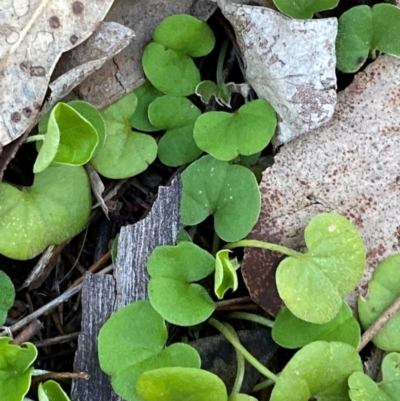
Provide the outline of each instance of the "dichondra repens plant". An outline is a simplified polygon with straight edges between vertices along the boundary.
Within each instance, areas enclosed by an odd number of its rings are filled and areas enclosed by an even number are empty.
[[[90,181],[83,166],[88,163],[103,176],[110,179],[122,179],[142,173],[157,157],[166,165],[173,167],[191,163],[182,174],[181,222],[184,226],[196,225],[213,215],[216,242],[212,254],[200,248],[186,235],[177,244],[156,248],[148,261],[148,301],[138,301],[117,311],[103,326],[98,339],[100,367],[110,375],[115,392],[126,401],[255,401],[255,397],[240,393],[244,359],[261,372],[273,387],[270,401],[339,400],[395,400],[400,391],[400,319],[398,313],[372,338],[373,344],[389,353],[382,362],[383,380],[377,384],[364,374],[360,356],[361,328],[367,330],[400,296],[399,254],[392,256],[378,266],[369,284],[368,297],[358,299],[358,313],[361,326],[344,300],[360,282],[365,266],[365,249],[357,230],[345,217],[329,212],[312,218],[303,232],[307,251],[303,253],[280,245],[245,239],[259,217],[261,200],[255,176],[246,166],[246,158],[256,160],[272,139],[277,125],[277,116],[271,105],[263,99],[248,100],[248,91],[236,84],[222,82],[222,69],[228,43],[221,45],[216,82],[202,80],[195,59],[209,54],[215,46],[215,37],[208,25],[189,15],[175,15],[160,22],[143,54],[143,69],[149,81],[102,111],[85,102],[59,103],[41,119],[38,135],[29,137],[27,141],[36,141],[38,154],[33,170],[35,178],[32,187],[20,188],[9,183],[0,183],[0,253],[15,259],[29,259],[41,253],[48,245],[61,243],[79,233],[87,223],[91,207]],[[298,350],[279,375],[271,372],[242,346],[232,326],[215,318],[216,300],[238,289],[240,264],[233,250],[240,247],[257,247],[285,254],[276,272],[276,286],[285,306],[273,321],[247,313],[234,316],[271,326],[273,340],[283,347]],[[336,44],[337,67],[344,72],[355,72],[369,57],[374,58],[381,52],[400,56],[400,9],[390,4],[353,7],[341,16]],[[205,322],[220,332],[236,348],[238,361],[237,379],[231,391],[216,374],[202,370],[200,354],[188,344],[178,342],[168,345],[167,323],[183,326],[194,326]],[[37,350],[32,344],[14,345],[9,338],[0,338],[0,399],[22,401],[29,390]],[[293,18],[311,18],[316,13],[336,7],[338,0],[274,1],[278,10]],[[234,112],[216,110],[203,112],[190,95],[197,94],[205,104],[214,96],[218,105],[230,107],[232,92],[243,93],[245,103]],[[8,277],[0,273],[0,319],[3,324],[14,299],[15,291]],[[57,383],[49,381],[38,386],[39,401],[68,401],[68,397]],[[214,274],[214,294],[210,294],[199,281]],[[219,238],[227,243],[219,249]],[[152,132],[162,135],[157,142]]]

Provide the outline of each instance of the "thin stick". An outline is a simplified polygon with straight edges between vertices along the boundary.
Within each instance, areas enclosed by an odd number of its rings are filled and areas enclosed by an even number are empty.
[[[384,311],[381,315],[363,334],[359,345],[357,351],[360,352],[383,327],[400,309],[400,297],[398,297],[391,306]]]
[[[42,323],[37,319],[34,319],[11,343],[20,345],[30,340],[34,335],[40,331],[43,327]]]
[[[34,376],[32,378],[32,384],[39,383],[37,382],[42,382],[49,379],[54,379],[58,380],[63,379],[80,379],[89,380],[90,376],[88,373],[82,372],[50,372],[45,374]]]
[[[36,347],[36,348],[54,345],[70,341],[79,337],[80,332],[74,332],[65,335],[54,337],[39,341],[33,342],[33,343]]]

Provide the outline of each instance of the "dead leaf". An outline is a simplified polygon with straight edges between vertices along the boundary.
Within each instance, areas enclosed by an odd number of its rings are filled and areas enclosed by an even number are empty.
[[[376,265],[389,255],[400,252],[400,59],[386,55],[380,57],[363,71],[357,74],[351,85],[338,95],[338,101],[334,116],[325,128],[310,132],[285,145],[275,159],[275,164],[264,172],[263,179],[260,186],[263,198],[261,216],[250,237],[277,243],[297,249],[304,247],[303,236],[304,228],[313,216],[321,212],[335,212],[345,216],[356,225],[364,241],[367,251],[367,265],[363,279],[349,301],[353,303],[357,294],[365,292],[366,282],[371,276]],[[253,300],[270,313],[276,314],[282,306],[275,287],[274,273],[280,257],[271,252],[247,249],[242,267],[242,273]]]
[[[100,176],[89,162],[85,167],[90,179],[91,185],[92,190],[97,202],[92,208],[93,209],[100,206],[107,219],[109,219],[108,208],[103,198],[103,194],[105,189],[105,187],[100,177]]]
[[[5,146],[31,128],[45,96],[50,78],[56,64],[62,53],[78,45],[87,39],[102,21],[112,4],[114,0],[105,0],[89,1],[85,0],[75,1],[40,0],[5,0],[2,5],[2,11],[0,15],[0,68],[1,72],[0,81],[0,90],[3,97],[0,107],[0,145]]]
[[[270,102],[280,117],[279,130],[274,140],[275,145],[288,142],[294,138],[327,123],[332,117],[336,101],[335,48],[335,40],[337,32],[337,18],[305,20],[292,19],[268,8],[231,3],[227,0],[217,0],[223,13],[233,26],[246,68],[246,78],[259,97]]]

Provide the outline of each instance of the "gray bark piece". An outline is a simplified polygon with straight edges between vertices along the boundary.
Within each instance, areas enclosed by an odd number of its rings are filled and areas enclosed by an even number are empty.
[[[74,380],[71,398],[74,401],[123,401],[112,390],[109,377],[100,370],[97,349],[97,339],[100,328],[113,312],[134,301],[147,298],[147,288],[148,276],[146,268],[148,257],[157,245],[174,244],[179,228],[179,212],[181,193],[181,181],[177,177],[169,187],[160,187],[158,198],[148,216],[136,224],[121,228],[118,246],[118,254],[113,277],[109,275],[99,276],[88,274],[83,284],[82,315],[82,327],[74,364],[74,370],[78,372],[85,372],[90,374],[90,380]]]

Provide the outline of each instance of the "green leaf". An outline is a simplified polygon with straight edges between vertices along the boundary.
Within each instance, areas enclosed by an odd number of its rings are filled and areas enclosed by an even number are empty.
[[[155,140],[149,135],[131,131],[130,119],[136,109],[137,99],[135,93],[133,92],[127,95],[101,112],[105,122],[107,136],[104,146],[92,160],[91,162],[94,168],[102,175],[108,178],[119,179],[135,176],[147,169],[148,165],[155,160],[157,152],[157,145]]]
[[[228,242],[236,241],[245,237],[251,230],[258,218],[260,210],[260,195],[256,179],[251,171],[244,167],[216,160],[210,156],[204,156],[190,165],[182,174],[183,189],[181,203],[181,222],[185,225],[194,225],[204,221],[210,214],[214,215],[215,230],[219,237]]]
[[[33,258],[43,251],[48,245],[59,244],[79,233],[84,227],[90,215],[92,200],[89,179],[83,167],[74,167],[62,165],[52,165],[43,172],[35,175],[33,186],[20,190],[7,183],[0,183],[0,248],[0,253],[11,258],[21,260]]]
[[[400,9],[392,4],[377,4],[371,8],[365,5],[354,7],[343,13],[339,20],[338,33],[336,41],[337,68],[344,72],[355,72],[362,66],[370,53],[372,56],[378,51],[400,57]]]
[[[200,73],[193,61],[188,55],[168,48],[158,43],[152,42],[145,48],[142,60],[144,72],[149,80],[157,89],[166,94],[181,96],[187,96],[194,93],[196,87],[200,80]]]
[[[232,394],[228,397],[228,401],[258,401],[257,399],[247,394],[235,393],[237,394]]]
[[[365,249],[361,238],[357,230],[345,217],[331,213],[321,213],[313,218],[306,227],[304,235],[308,252],[299,258],[289,257],[281,262],[276,273],[276,281],[279,294],[290,311],[297,317],[311,323],[320,324],[329,322],[336,316],[342,306],[342,299],[352,291],[358,283],[363,274],[366,258]]]
[[[130,119],[130,125],[135,129],[146,132],[152,132],[160,130],[151,124],[148,118],[148,107],[154,100],[163,95],[162,93],[153,87],[149,81],[147,81],[136,89],[135,88],[134,92],[137,98],[137,105],[136,109],[134,113]]]
[[[201,101],[206,104],[208,104],[213,96],[219,105],[224,106],[231,108],[230,102],[232,93],[236,91],[236,85],[233,83],[223,83],[219,85],[209,80],[205,80],[198,84],[195,90],[195,94],[200,97]]]
[[[219,377],[214,374],[204,370],[180,367],[171,367],[152,370],[145,373],[140,376],[136,388],[139,395],[146,401],[227,401],[228,396],[225,385]]]
[[[382,363],[382,372],[383,380],[378,384],[372,381],[373,380],[362,372],[354,372],[349,378],[348,382],[350,389],[349,394],[352,401],[397,401],[400,393],[400,354],[396,353],[391,353],[386,355]]]
[[[215,46],[215,38],[213,32],[206,23],[190,15],[178,14],[166,18],[158,25],[153,34],[153,40],[169,49],[184,53],[192,57],[200,57],[209,54]]]
[[[216,253],[215,273],[214,286],[214,292],[219,299],[223,299],[226,292],[230,289],[233,291],[236,291],[238,287],[237,269],[241,266],[236,257],[235,259],[229,259],[229,254],[233,252],[229,250],[222,250]]]
[[[175,343],[163,350],[155,356],[130,366],[123,370],[113,377],[112,386],[115,392],[122,398],[127,401],[142,401],[136,391],[136,386],[138,378],[145,372],[155,369],[167,367],[186,367],[199,369],[201,364],[200,356],[196,350],[189,345],[181,343]]]
[[[160,315],[155,311],[148,301],[137,301],[120,309],[110,317],[100,330],[98,338],[98,349],[100,366],[103,371],[111,375],[115,375],[130,366],[145,360],[158,354],[163,348],[168,336],[164,321]]]
[[[34,173],[38,173],[43,171],[53,162],[71,165],[82,165],[86,163],[91,159],[96,148],[99,142],[99,135],[91,122],[84,117],[71,106],[60,102],[51,110],[43,145],[40,149],[38,156],[34,166]]]
[[[188,232],[184,229],[182,227],[178,233],[176,239],[176,243],[182,242],[184,241],[193,242],[192,238]]]
[[[219,160],[228,161],[233,159],[240,154],[249,155],[259,152],[268,145],[275,131],[276,125],[276,115],[274,110],[270,104],[264,100],[258,99],[243,105],[237,112],[231,113],[216,111],[212,111],[204,113],[197,119],[194,129],[194,138],[197,146]]]
[[[344,302],[339,312],[330,322],[323,324],[315,324],[303,321],[292,314],[286,307],[276,316],[272,330],[272,338],[278,344],[286,348],[300,348],[312,342],[320,340],[329,341],[337,341],[346,343],[356,348],[360,341],[360,327],[357,321],[353,316],[351,308]]]
[[[362,372],[363,366],[360,357],[355,348],[347,344],[336,342],[317,341],[307,345],[297,352],[287,364],[279,376],[271,395],[271,401],[307,401],[310,399],[317,399],[320,401],[328,401],[332,400],[339,401],[348,401],[348,387],[347,382],[348,378],[352,373],[357,371]]]
[[[75,110],[82,116],[92,124],[96,131],[98,135],[98,143],[94,151],[92,158],[103,148],[105,142],[106,136],[105,124],[101,114],[97,109],[88,102],[75,100],[75,101],[68,102],[68,106],[72,107]]]
[[[322,11],[334,9],[338,4],[340,0],[273,0],[276,6],[282,13],[287,15],[293,18],[300,19],[311,19],[315,13]]]
[[[7,337],[2,337],[0,340],[0,399],[10,401],[21,401],[28,391],[30,386],[33,367],[30,367],[37,356],[37,349],[32,343],[26,343],[21,346],[10,344],[11,339]]]
[[[196,245],[185,240],[176,246],[160,246],[155,249],[148,259],[148,271],[151,277],[148,286],[149,299],[155,310],[167,321],[180,326],[191,326],[205,321],[214,311],[215,305],[205,289],[201,285],[192,283],[206,277],[212,273],[214,269],[215,260],[213,256]]]
[[[158,155],[163,164],[174,167],[191,162],[199,157],[202,152],[197,146],[193,137],[193,131],[194,123],[202,112],[187,98],[168,95],[158,98],[150,105],[148,110],[149,118],[152,124],[160,129],[168,130],[158,143]]]
[[[112,242],[111,253],[112,264],[113,263],[115,265],[117,259],[118,251],[118,246],[119,234],[117,234],[117,235]]]
[[[150,122],[156,127],[160,129],[167,130],[173,128],[178,128],[187,126],[193,124],[201,114],[201,111],[187,98],[179,96],[165,95],[156,99],[149,105],[148,114]]]
[[[358,301],[358,311],[360,320],[363,328],[366,329],[375,322],[378,318],[400,295],[400,272],[399,268],[400,260],[400,255],[393,255],[386,259],[376,267],[373,277],[368,284],[368,293],[366,299],[360,297]],[[400,351],[400,338],[399,334],[400,326],[400,312],[397,312],[380,330],[372,339],[373,343],[378,347],[386,351]]]
[[[15,289],[13,284],[11,280],[7,274],[0,270],[0,327],[6,322],[8,310],[12,307],[15,297]]]
[[[70,399],[59,384],[51,379],[47,381],[39,384],[38,393],[39,401],[70,401]]]

